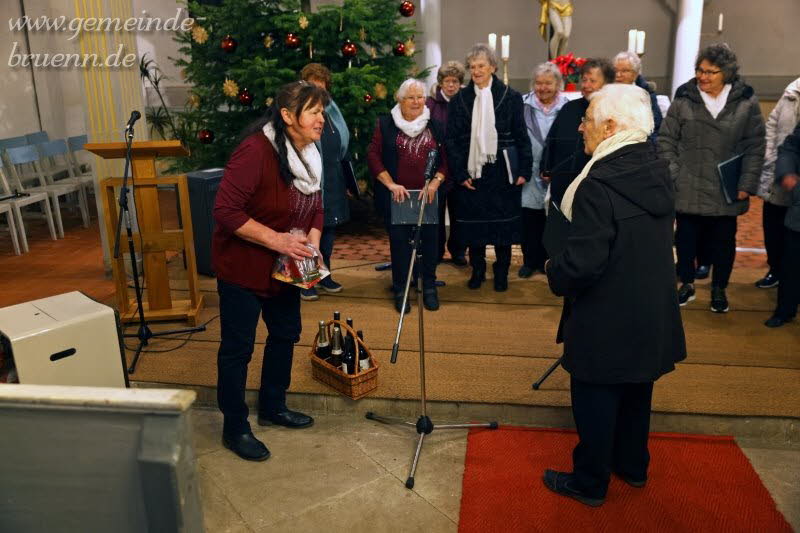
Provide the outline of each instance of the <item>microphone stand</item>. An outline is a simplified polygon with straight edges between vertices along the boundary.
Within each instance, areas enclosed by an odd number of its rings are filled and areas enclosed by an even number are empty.
[[[425,436],[433,432],[435,428],[440,429],[484,428],[497,429],[498,425],[496,421],[484,423],[434,425],[427,413],[426,404],[425,350],[424,331],[424,311],[421,273],[417,278],[417,301],[419,317],[419,346],[420,382],[421,392],[420,396],[421,414],[415,423],[398,418],[381,416],[371,412],[366,412],[365,418],[387,424],[400,424],[414,427],[419,435],[413,459],[405,486],[409,489],[414,488],[414,478]],[[402,330],[414,266],[417,261],[422,262],[420,247],[421,234],[425,210],[428,203],[428,188],[431,178],[427,177],[424,185],[422,202],[417,222],[411,242],[412,249],[399,320],[390,362],[395,365],[399,350],[399,341]]]
[[[205,326],[187,328],[164,331],[153,333],[150,329],[145,318],[142,297],[143,290],[140,285],[133,236],[130,210],[128,204],[128,195],[129,191],[127,183],[131,160],[131,152],[134,133],[133,125],[130,121],[126,129],[126,154],[123,181],[118,201],[120,211],[117,222],[114,249],[114,259],[119,259],[122,221],[125,218],[125,223],[130,261],[139,318],[139,326],[136,334],[123,334],[125,338],[136,337],[139,341],[132,363],[127,370],[128,374],[133,374],[142,351],[151,338],[169,335],[205,331]]]

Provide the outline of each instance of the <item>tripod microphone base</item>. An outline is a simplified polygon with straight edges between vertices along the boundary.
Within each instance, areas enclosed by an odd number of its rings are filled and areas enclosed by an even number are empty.
[[[206,330],[206,325],[180,329],[161,331],[153,333],[146,324],[141,324],[136,334],[125,334],[124,337],[129,338],[134,337],[139,339],[139,344],[135,352],[133,359],[127,370],[128,374],[133,374],[144,346],[147,346],[150,338],[178,334],[201,332]]]
[[[537,381],[532,384],[532,388],[535,390],[539,390],[539,389],[542,384],[558,367],[562,362],[563,356],[557,359],[545,372]]]
[[[416,423],[393,417],[386,417],[378,415],[372,412],[367,412],[364,418],[386,424],[395,424],[411,426],[415,428],[419,436],[409,474],[405,483],[406,489],[413,489],[415,481],[414,477],[421,453],[425,437],[430,434],[436,429],[458,429],[479,428],[496,429],[499,427],[497,421],[493,421],[485,423],[451,424],[435,425],[427,415],[421,415],[418,419]]]

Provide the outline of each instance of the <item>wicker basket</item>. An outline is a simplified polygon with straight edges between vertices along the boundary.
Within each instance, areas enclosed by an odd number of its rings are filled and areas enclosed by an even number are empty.
[[[349,332],[357,342],[356,349],[358,354],[358,346],[364,348],[369,356],[370,368],[363,371],[359,371],[355,374],[348,374],[321,359],[315,355],[318,341],[319,333],[315,335],[310,355],[312,370],[312,376],[317,380],[333,388],[340,393],[353,399],[359,399],[378,387],[378,365],[367,345],[357,337],[356,332],[344,322],[332,320],[326,323],[330,339],[333,326],[338,324],[344,333]]]

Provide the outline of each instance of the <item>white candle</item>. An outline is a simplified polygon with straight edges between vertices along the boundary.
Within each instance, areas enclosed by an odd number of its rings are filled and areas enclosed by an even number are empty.
[[[492,51],[496,51],[496,47],[497,35],[494,33],[490,33],[488,36],[488,45]]]
[[[638,31],[636,38],[636,53],[640,55],[644,54],[645,50],[645,31]]]
[[[636,29],[630,29],[628,33],[628,43],[627,50],[632,53],[634,53],[636,49],[636,45],[637,31]]]
[[[723,30],[723,14],[721,13],[719,14],[718,23],[718,32],[720,32],[720,34]]]
[[[502,46],[501,51],[501,59],[507,59],[511,56],[509,55],[510,49],[510,35],[503,35],[501,38],[501,42]]]

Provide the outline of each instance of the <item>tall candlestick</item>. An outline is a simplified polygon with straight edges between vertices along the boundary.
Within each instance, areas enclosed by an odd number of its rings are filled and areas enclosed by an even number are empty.
[[[635,52],[639,55],[643,55],[645,51],[645,31],[637,31],[636,40],[636,47]]]
[[[635,52],[636,40],[637,30],[631,28],[628,32],[628,42],[627,51],[633,53]]]
[[[510,35],[503,35],[501,38],[501,58],[506,59],[510,58]]]
[[[507,86],[509,82],[508,71],[508,66],[509,58],[507,57],[503,57],[505,58],[502,58],[504,70],[503,68],[503,83]]]
[[[496,45],[497,37],[496,33],[490,33],[488,36],[488,45],[491,50],[494,51],[496,50]]]
[[[718,32],[721,33],[722,33],[723,29],[723,14],[721,13],[719,14],[718,23]]]

